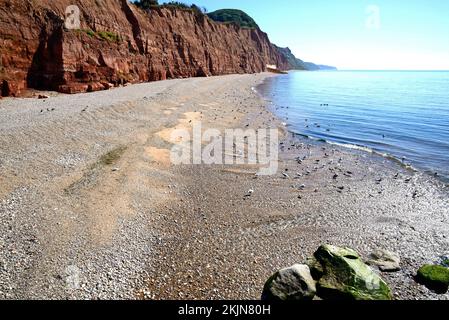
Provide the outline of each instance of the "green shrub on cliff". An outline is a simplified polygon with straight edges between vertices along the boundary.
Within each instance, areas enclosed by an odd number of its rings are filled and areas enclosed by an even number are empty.
[[[257,24],[249,15],[244,12],[240,10],[234,9],[223,9],[212,12],[208,14],[209,18],[217,22],[226,23],[232,23],[237,25],[243,28],[255,29],[259,28]]]
[[[192,11],[196,13],[197,14],[203,15],[207,10],[205,7],[201,8],[198,6],[194,4],[189,5],[183,2],[177,1],[170,1],[160,5],[159,4],[157,0],[136,0],[138,1],[134,1],[135,5],[142,9],[147,10],[157,7],[164,8],[174,8],[184,10]]]
[[[190,9],[190,7],[189,5],[182,2],[176,1],[172,1],[168,2],[161,6],[170,7],[174,7],[184,9]]]
[[[95,32],[89,29],[90,30],[84,30],[85,33],[90,37],[95,37]]]
[[[171,1],[166,3],[165,2],[162,6],[161,4],[160,7],[173,8],[177,8],[177,9],[193,11],[194,13],[202,15],[207,11],[206,8],[201,8],[198,6],[194,4],[189,5],[185,3],[178,1]]]
[[[101,31],[97,33],[100,38],[111,42],[119,42],[120,40],[120,36],[112,32],[106,31]]]
[[[134,3],[139,7],[146,10],[152,8],[150,7],[158,6],[158,0],[139,0]]]
[[[121,40],[119,35],[113,32],[107,31],[102,31],[96,32],[90,29],[80,29],[75,31],[79,34],[84,33],[91,38],[96,38],[104,40],[111,42],[120,42],[120,40]]]

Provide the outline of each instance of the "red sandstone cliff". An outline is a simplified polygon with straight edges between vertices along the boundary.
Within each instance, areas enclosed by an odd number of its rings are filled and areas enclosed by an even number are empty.
[[[17,96],[26,88],[48,89],[71,93],[106,89],[113,85],[185,77],[216,75],[235,73],[252,73],[264,71],[267,64],[276,64],[282,69],[289,69],[288,62],[270,42],[267,35],[259,30],[242,29],[236,26],[215,23],[205,16],[189,11],[174,9],[155,9],[147,13],[124,0],[0,0],[0,90],[2,96]],[[81,29],[68,29],[64,27],[65,11],[68,6],[75,4],[80,8]]]

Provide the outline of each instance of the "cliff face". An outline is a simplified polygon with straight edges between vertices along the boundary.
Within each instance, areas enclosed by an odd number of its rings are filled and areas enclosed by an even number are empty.
[[[205,16],[189,11],[164,8],[153,9],[148,14],[124,0],[0,0],[0,83],[2,96],[18,96],[25,88],[49,89],[69,93],[92,91],[106,89],[114,85],[186,77],[217,75],[236,73],[252,73],[265,71],[267,64],[276,64],[281,69],[291,69],[288,61],[270,42],[267,35],[258,29],[251,30],[229,25],[215,23]],[[67,30],[64,26],[66,8],[70,5],[77,5],[80,10],[80,28]]]
[[[278,51],[279,52],[286,58],[291,69],[298,70],[308,70],[307,66],[305,65],[304,61],[301,60],[295,57],[295,56],[288,47],[286,48],[276,47]]]

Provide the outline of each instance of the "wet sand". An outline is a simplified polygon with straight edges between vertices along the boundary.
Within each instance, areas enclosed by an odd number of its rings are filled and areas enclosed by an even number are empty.
[[[448,299],[449,295],[436,295],[412,279],[421,264],[438,262],[440,256],[449,254],[449,212],[447,187],[434,178],[404,169],[390,160],[373,155],[292,137],[267,107],[267,102],[252,90],[269,74],[259,74],[176,80],[136,85],[104,92],[70,96],[59,95],[48,99],[3,99],[0,106],[0,298],[112,299],[258,299],[265,281],[276,269],[304,262],[323,242],[352,247],[365,257],[375,249],[382,248],[397,252],[402,258],[402,271],[382,275],[399,299]],[[175,129],[190,129],[194,121],[201,121],[203,128],[278,128],[283,132],[278,175],[256,177],[257,167],[245,165],[172,165],[168,156],[172,147],[171,134]]]

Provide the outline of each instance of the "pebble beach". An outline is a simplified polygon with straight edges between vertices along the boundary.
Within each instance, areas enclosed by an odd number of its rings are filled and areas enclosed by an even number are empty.
[[[313,141],[293,135],[266,107],[270,104],[257,93],[257,87],[270,73],[172,80],[128,86],[106,91],[75,95],[50,94],[45,98],[5,98],[0,101],[0,299],[259,299],[265,282],[273,272],[296,263],[304,263],[322,243],[354,248],[365,259],[376,249],[395,251],[401,257],[401,271],[389,273],[377,271],[391,288],[395,299],[425,300],[430,299],[449,300],[449,294],[436,294],[414,280],[417,270],[425,263],[435,264],[449,255],[449,187],[435,177],[407,169],[389,159],[369,153]],[[170,134],[177,129],[189,130],[195,121],[201,121],[203,129],[251,128],[255,129],[278,128],[280,133],[278,173],[270,176],[257,176],[258,167],[251,165],[173,165],[170,161]]]

